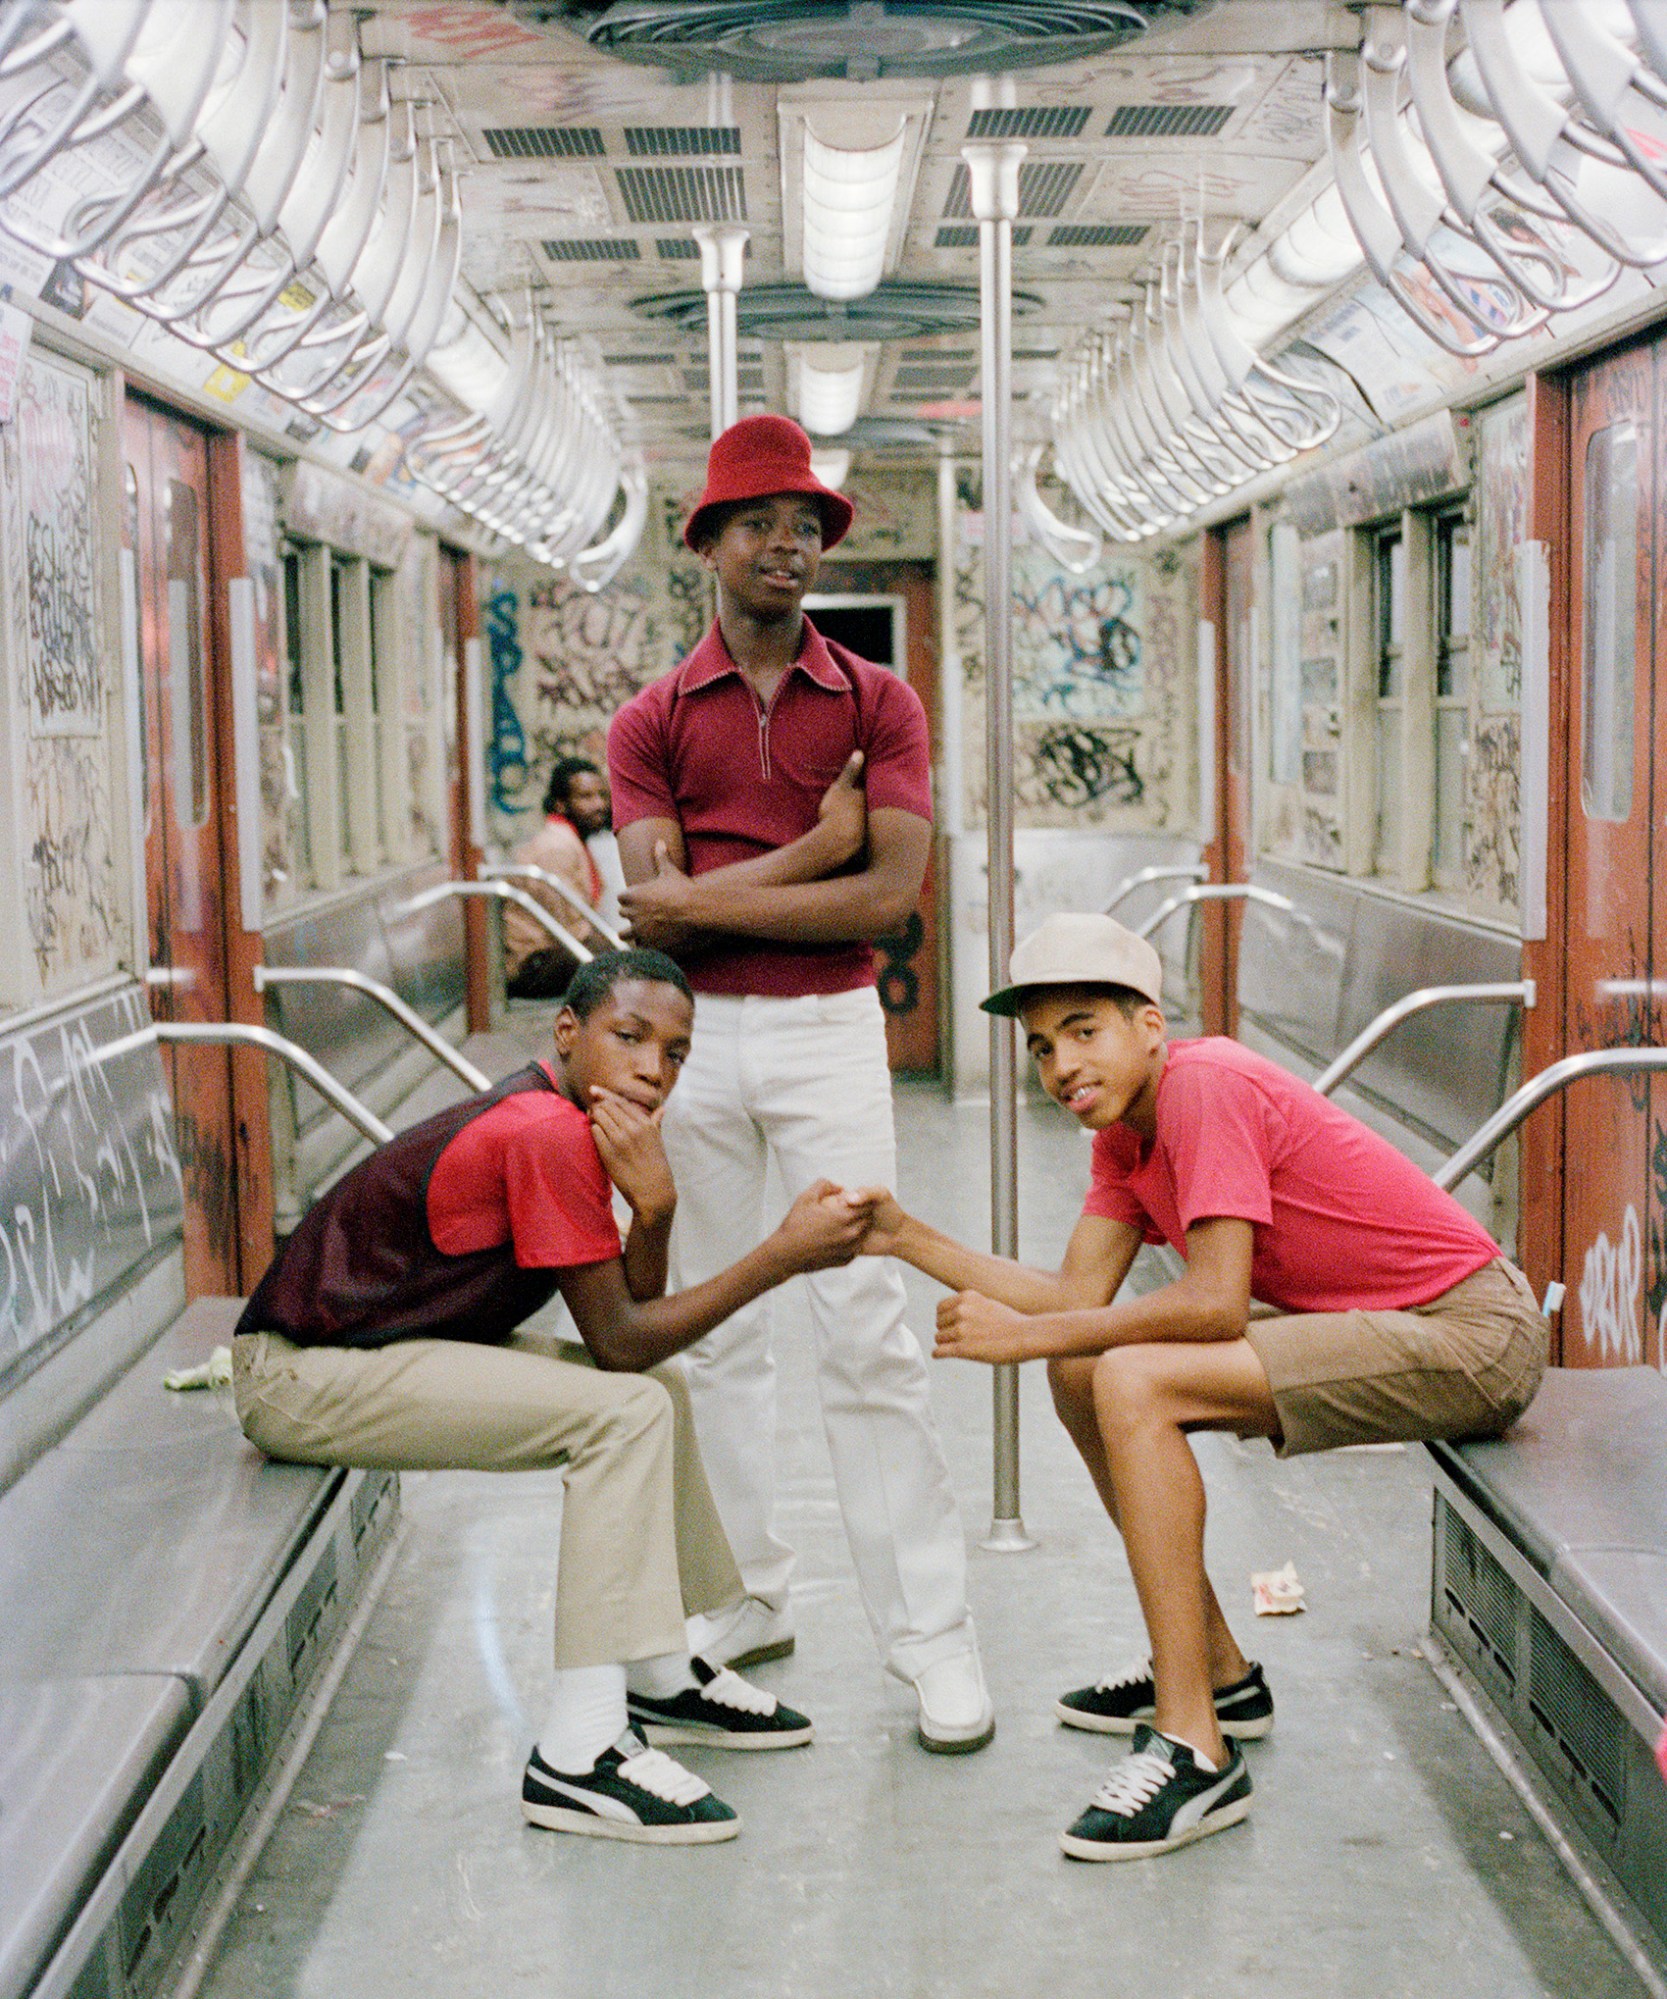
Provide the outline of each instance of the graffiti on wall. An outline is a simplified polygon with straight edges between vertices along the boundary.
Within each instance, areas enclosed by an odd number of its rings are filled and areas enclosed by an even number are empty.
[[[1483,413],[1477,423],[1477,559],[1475,589],[1476,679],[1479,704],[1483,714],[1515,710],[1521,686],[1521,616],[1515,555],[1525,536],[1528,432],[1526,399],[1519,394]]]
[[[519,637],[519,607],[516,592],[508,583],[498,579],[488,594],[483,608],[490,667],[491,719],[487,745],[492,807],[507,818],[527,812],[535,801],[524,798],[529,772],[526,735],[515,705],[513,684],[519,674],[524,656]]]
[[[32,823],[24,860],[24,901],[31,948],[43,987],[71,974],[104,969],[123,926],[111,838],[114,814],[103,745],[47,738],[27,745],[26,780]]]
[[[130,988],[66,1020],[0,1042],[0,1288],[0,1375],[180,1225],[182,1177],[174,1143],[172,1109],[161,1066],[154,1046],[105,1064],[98,1059],[99,1046],[146,1024],[150,1015],[142,993]]]
[[[26,582],[29,716],[32,735],[98,735],[104,727],[104,686],[97,632],[93,550],[93,448],[90,386],[86,378],[30,355],[20,384],[14,439],[21,535],[12,545],[21,554]]]
[[[1520,727],[1516,714],[1479,718],[1472,724],[1469,774],[1470,822],[1464,858],[1467,889],[1490,902],[1507,908],[1516,905],[1519,886]]]

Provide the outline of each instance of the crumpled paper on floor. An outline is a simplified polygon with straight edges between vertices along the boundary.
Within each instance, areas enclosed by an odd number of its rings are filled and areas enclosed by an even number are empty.
[[[1292,1562],[1288,1562],[1278,1571],[1252,1573],[1251,1580],[1254,1614],[1258,1616],[1274,1616],[1298,1614],[1305,1610],[1304,1589]]]
[[[164,1388],[174,1391],[223,1388],[230,1385],[232,1380],[232,1358],[230,1346],[225,1345],[215,1346],[207,1361],[195,1367],[173,1370],[163,1376]]]

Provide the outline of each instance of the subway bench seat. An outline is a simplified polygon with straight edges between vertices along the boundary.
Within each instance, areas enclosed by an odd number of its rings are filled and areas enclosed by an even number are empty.
[[[1667,1709],[1667,1378],[1649,1368],[1552,1369],[1523,1420],[1498,1441],[1430,1447],[1436,1466],[1432,1606],[1435,1631],[1470,1671],[1572,1817],[1667,1950],[1667,1791],[1652,1755]]]
[[[75,1999],[147,1999],[184,1937],[218,1862],[261,1783],[274,1749],[393,1522],[399,1491],[394,1477],[269,1463],[241,1437],[228,1391],[169,1393],[162,1374],[200,1363],[231,1336],[241,1300],[198,1298],[54,1447],[0,1496],[0,1984],[0,1999],[69,1994]]]

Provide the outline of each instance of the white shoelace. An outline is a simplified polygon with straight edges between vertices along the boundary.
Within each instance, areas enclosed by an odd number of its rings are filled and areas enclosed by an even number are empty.
[[[1153,1671],[1150,1656],[1132,1659],[1123,1667],[1101,1679],[1096,1685],[1096,1691],[1109,1692],[1136,1685],[1143,1681],[1151,1682]]]
[[[622,1761],[618,1773],[629,1782],[670,1804],[681,1807],[690,1806],[709,1793],[709,1785],[657,1748],[642,1748]]]
[[[1091,1801],[1094,1808],[1125,1818],[1132,1817],[1153,1798],[1173,1774],[1174,1766],[1166,1757],[1149,1751],[1131,1755],[1115,1766]]]
[[[734,1711],[761,1716],[773,1715],[778,1705],[776,1697],[746,1681],[727,1667],[721,1667],[702,1690],[705,1699]]]

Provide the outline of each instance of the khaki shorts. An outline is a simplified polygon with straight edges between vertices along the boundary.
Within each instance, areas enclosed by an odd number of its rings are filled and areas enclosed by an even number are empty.
[[[1401,1310],[1353,1310],[1336,1313],[1252,1316],[1245,1335],[1266,1370],[1282,1428],[1274,1446],[1282,1456],[1360,1443],[1495,1437],[1521,1416],[1536,1392],[1548,1357],[1549,1328],[1536,1306],[1526,1276],[1500,1257],[1426,1304]]]

